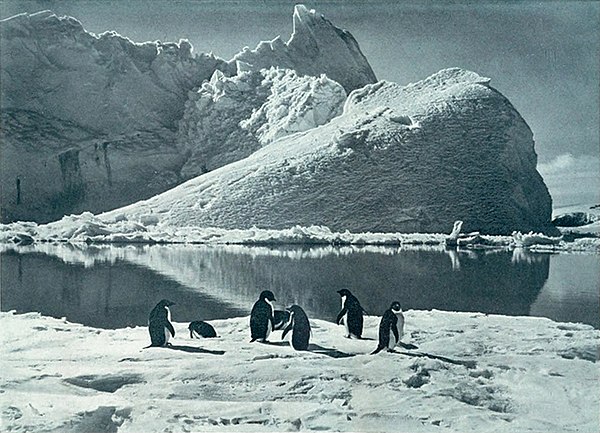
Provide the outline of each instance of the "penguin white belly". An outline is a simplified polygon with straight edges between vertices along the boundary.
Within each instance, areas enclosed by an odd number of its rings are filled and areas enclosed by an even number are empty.
[[[166,327],[164,327],[165,339],[165,346],[167,345],[170,339],[171,335],[171,334],[168,328]],[[171,314],[170,310],[166,305],[165,307],[167,314],[167,318],[168,322],[171,322]]]
[[[351,336],[348,323],[348,316],[346,313],[342,318],[342,322],[345,328],[346,335],[349,339]]]
[[[404,328],[405,320],[402,311],[399,312],[395,314],[398,319],[397,325],[399,336],[399,340],[401,340],[403,336],[404,332]]]
[[[273,330],[273,325],[271,321],[269,320],[268,319],[265,335],[265,340],[268,339],[269,336]],[[274,307],[270,301],[269,300],[265,300],[269,305],[271,309],[271,315],[273,318],[274,314]]]
[[[351,336],[348,323],[348,313],[346,313],[342,318],[341,320],[345,328],[346,336],[348,338],[352,337]],[[343,309],[345,304],[346,298],[346,296],[342,296],[341,299],[341,308]]]
[[[390,350],[394,349],[397,343],[394,333],[391,330],[389,334],[389,336],[388,349]]]

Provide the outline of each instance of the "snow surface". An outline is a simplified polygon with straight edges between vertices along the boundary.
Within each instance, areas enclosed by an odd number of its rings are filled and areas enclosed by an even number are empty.
[[[325,77],[300,76],[291,70],[272,68],[259,71],[239,72],[236,76],[228,77],[216,70],[210,81],[204,83],[198,92],[190,94],[183,117],[179,124],[178,145],[191,154],[181,170],[184,177],[190,178],[246,157],[264,145],[284,136],[324,124],[341,113],[346,94],[341,85]]]
[[[404,342],[418,345],[416,352],[434,356],[411,356],[404,353],[369,355],[376,345],[375,340],[350,340],[343,337],[342,327],[320,320],[311,320],[312,333],[310,351],[296,352],[289,345],[249,343],[248,317],[211,321],[221,338],[200,340],[188,339],[187,323],[174,322],[176,333],[172,349],[160,348],[141,349],[149,344],[147,327],[108,330],[96,329],[35,314],[0,313],[3,330],[0,351],[3,369],[0,403],[3,431],[117,431],[121,432],[200,431],[282,431],[333,430],[337,431],[484,432],[597,432],[600,426],[598,412],[600,401],[598,350],[600,332],[587,325],[558,323],[538,318],[407,310]],[[365,336],[376,339],[379,317],[370,316],[365,318]],[[271,342],[280,342],[281,331],[274,331]],[[176,321],[177,309],[173,306],[173,316]]]
[[[531,130],[506,99],[488,85],[489,80],[469,71],[448,68],[420,82],[405,87],[383,81],[352,92],[346,101],[343,113],[325,125],[284,137],[258,150],[246,158],[202,175],[156,197],[101,215],[105,221],[123,216],[134,221],[143,215],[153,215],[161,226],[181,227],[188,226],[245,229],[252,228],[285,229],[298,225],[306,227],[313,225],[328,226],[332,231],[423,232],[446,232],[450,221],[463,220],[466,232],[476,230],[486,234],[509,234],[513,231],[559,233],[550,223],[551,199],[537,170]]]

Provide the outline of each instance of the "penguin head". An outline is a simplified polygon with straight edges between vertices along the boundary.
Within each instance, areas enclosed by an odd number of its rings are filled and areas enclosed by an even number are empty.
[[[175,305],[175,303],[171,301],[166,299],[162,299],[158,304],[157,306],[168,307],[172,305]]]
[[[286,311],[290,312],[290,316],[291,315],[298,312],[303,310],[302,309],[300,306],[296,305],[292,305],[292,306],[286,308]]]
[[[347,296],[352,295],[350,291],[347,289],[342,289],[337,291],[340,295],[341,296]]]
[[[260,293],[259,299],[262,300],[274,301],[276,300],[273,293],[271,291],[267,290],[264,291]]]
[[[390,307],[392,311],[396,312],[400,312],[402,309],[401,305],[398,301],[394,301],[391,305]]]

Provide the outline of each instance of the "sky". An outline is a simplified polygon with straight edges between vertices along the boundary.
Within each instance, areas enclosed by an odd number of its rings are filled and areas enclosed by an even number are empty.
[[[305,5],[323,14],[336,25],[350,31],[358,42],[378,78],[404,84],[415,82],[447,67],[461,67],[492,78],[491,84],[509,99],[533,130],[539,162],[539,169],[558,205],[567,206],[573,201],[600,202],[600,54],[600,1],[377,1],[337,0],[333,1],[305,1]],[[184,37],[191,42],[196,52],[211,52],[227,60],[245,46],[255,47],[260,40],[270,40],[279,35],[287,41],[292,29],[293,1],[175,0],[1,0],[0,17],[5,18],[18,13],[49,9],[59,15],[72,15],[89,31],[98,33],[112,29],[136,42],[151,40],[176,41]]]

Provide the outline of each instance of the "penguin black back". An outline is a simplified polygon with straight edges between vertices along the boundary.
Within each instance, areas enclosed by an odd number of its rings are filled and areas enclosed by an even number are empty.
[[[202,321],[194,321],[190,323],[188,328],[190,332],[190,338],[213,338],[218,336],[213,326],[206,322]]]
[[[167,345],[170,337],[175,337],[175,331],[171,321],[169,307],[175,303],[164,298],[151,310],[148,321],[148,325],[151,342],[150,347],[161,347]]]
[[[297,305],[293,305],[287,309],[290,313],[290,319],[288,325],[284,330],[281,338],[283,339],[290,330],[292,332],[291,345],[296,350],[307,350],[309,343],[310,335],[311,331],[309,319],[303,309]]]
[[[251,342],[258,340],[265,342],[273,329],[274,329],[275,325],[273,313],[274,310],[271,302],[275,300],[274,294],[271,291],[267,290],[260,293],[259,299],[258,299],[253,306],[250,317]]]
[[[363,314],[364,310],[356,297],[347,289],[343,289],[338,291],[338,292],[342,298],[342,307],[336,319],[336,323],[339,324],[343,322],[346,328],[346,336],[349,337],[354,336],[358,338],[362,338],[363,320]]]
[[[399,302],[396,301],[391,304],[390,308],[385,311],[380,321],[378,336],[378,347],[370,354],[375,354],[385,349],[391,352],[402,336],[399,335],[398,324],[398,319],[397,314],[401,314],[401,306]]]

